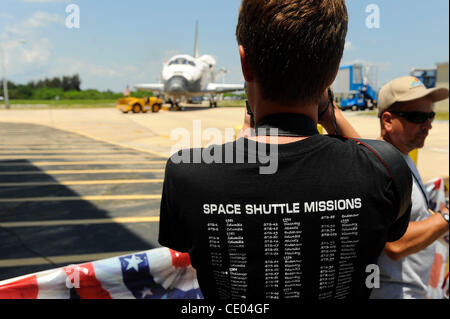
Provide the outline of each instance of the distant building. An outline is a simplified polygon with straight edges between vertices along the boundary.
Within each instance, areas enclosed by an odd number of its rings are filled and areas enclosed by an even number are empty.
[[[437,70],[436,87],[444,87],[448,89],[449,87],[449,65],[448,61],[443,63],[437,63]],[[449,99],[446,99],[446,100],[438,102],[435,105],[435,109],[439,111],[449,111]]]

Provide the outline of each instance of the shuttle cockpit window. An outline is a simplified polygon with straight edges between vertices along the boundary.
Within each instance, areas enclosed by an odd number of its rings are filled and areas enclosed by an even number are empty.
[[[180,59],[177,59],[170,61],[168,65],[187,65],[187,64],[195,67],[196,66],[194,62],[183,58],[178,58]]]

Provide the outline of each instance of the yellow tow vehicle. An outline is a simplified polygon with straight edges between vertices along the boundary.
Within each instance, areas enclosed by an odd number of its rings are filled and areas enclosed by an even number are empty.
[[[118,99],[116,107],[119,110],[124,113],[132,112],[135,113],[146,113],[150,111],[157,114],[162,107],[163,102],[161,98],[154,97],[146,98],[141,98],[127,97]]]

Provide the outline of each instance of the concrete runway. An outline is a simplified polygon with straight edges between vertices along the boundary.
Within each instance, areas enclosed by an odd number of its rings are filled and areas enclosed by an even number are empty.
[[[171,135],[176,128],[185,128],[193,137],[193,120],[201,120],[201,129],[216,128],[225,135],[225,128],[231,129],[242,124],[244,113],[244,108],[231,107],[210,109],[207,107],[187,106],[183,112],[171,112],[162,110],[158,113],[138,114],[124,114],[114,109],[78,109],[56,110],[0,110],[0,122],[40,124],[76,133],[125,147],[130,147],[166,157],[170,156],[172,147],[177,143],[179,139],[170,140]],[[425,146],[419,153],[418,168],[425,182],[435,177],[449,177],[449,121],[435,121]],[[344,112],[345,116],[359,133],[365,138],[377,138],[379,134],[379,123],[376,117],[360,115],[354,112]],[[207,145],[211,141],[203,140],[202,145]],[[229,141],[224,137],[223,142]]]
[[[226,142],[225,133],[227,129],[231,131],[243,122],[244,108],[209,108],[187,106],[183,112],[162,111],[158,113],[138,114],[124,114],[114,109],[19,110],[0,110],[0,280],[61,266],[112,257],[159,247],[157,240],[159,220],[159,208],[165,162],[180,137],[171,140],[171,135],[181,129],[194,137],[193,126],[197,125],[204,129],[215,128],[224,135],[222,142]],[[425,148],[419,152],[419,169],[425,181],[438,176],[449,177],[449,122],[435,122]],[[345,116],[364,138],[377,138],[379,133],[377,118],[346,112]],[[204,139],[199,142],[204,146],[212,141]]]
[[[79,135],[36,124],[0,123],[0,280],[7,279],[44,270],[152,249],[160,246],[157,241],[158,233],[160,200],[166,159],[146,153],[101,142]]]

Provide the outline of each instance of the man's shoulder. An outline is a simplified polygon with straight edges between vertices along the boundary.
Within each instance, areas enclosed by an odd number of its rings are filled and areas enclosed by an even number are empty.
[[[320,156],[329,157],[337,164],[343,161],[353,160],[355,164],[364,166],[368,165],[373,166],[375,162],[377,165],[386,166],[386,162],[399,161],[403,166],[408,167],[402,154],[393,146],[385,141],[377,140],[357,139],[335,136],[322,135],[315,138],[313,145],[308,144],[308,150],[312,150]],[[247,147],[239,144],[235,141],[229,143],[213,145],[203,148],[189,148],[180,150],[172,155],[168,160],[166,166],[166,170],[173,172],[183,172],[190,173],[207,168],[217,168],[217,166],[208,164],[232,164],[236,162],[230,162],[226,155],[229,150],[234,157],[238,153],[245,153],[249,151]],[[302,152],[302,147],[299,143],[298,148],[298,154],[291,146],[288,151],[288,155],[300,156],[305,152]],[[278,156],[284,157],[283,150],[278,148]]]
[[[391,144],[381,140],[359,139],[340,137],[329,137],[333,141],[330,145],[332,150],[331,155],[335,158],[341,158],[337,162],[348,160],[352,160],[352,163],[356,166],[353,168],[370,169],[372,174],[375,178],[378,171],[382,175],[397,179],[403,183],[407,180],[411,179],[411,172],[403,154]]]
[[[383,156],[389,156],[398,160],[404,161],[404,157],[402,153],[396,148],[391,144],[382,140],[368,139],[359,139],[346,137],[336,136],[327,136],[332,143],[338,146],[345,148],[345,147],[350,148],[364,152],[372,153],[376,156],[380,158]]]
[[[405,157],[396,147],[391,144],[387,142],[382,140],[364,139],[352,139],[356,144],[360,146],[366,151],[368,151],[376,156],[378,160],[382,162],[384,166],[390,166],[404,169],[405,171],[409,171],[409,167],[405,159]]]

